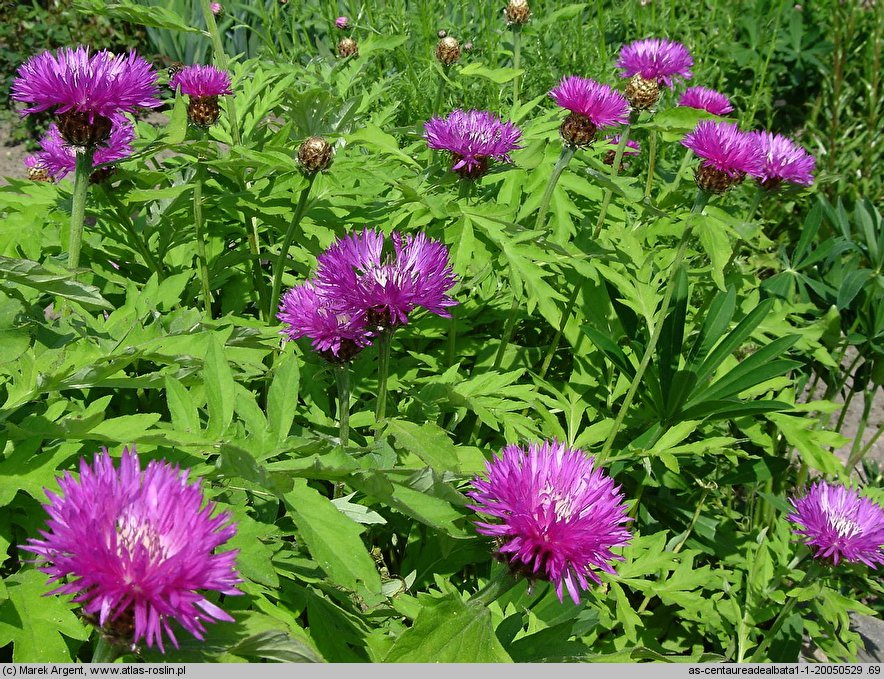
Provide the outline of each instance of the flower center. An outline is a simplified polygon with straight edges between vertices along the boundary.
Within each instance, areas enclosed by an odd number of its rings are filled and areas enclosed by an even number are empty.
[[[561,521],[566,521],[570,519],[574,512],[570,498],[557,489],[554,488],[548,483],[540,492],[540,504],[543,509],[552,509],[557,519]]]
[[[832,527],[838,534],[841,538],[850,538],[862,533],[862,529],[855,521],[848,517],[843,515],[834,515],[829,517],[829,520]]]
[[[126,556],[130,559],[135,559],[141,549],[145,550],[151,561],[163,561],[168,555],[168,550],[162,535],[158,533],[151,523],[132,513],[126,513],[118,519],[116,527],[117,537],[117,556],[122,557]]]

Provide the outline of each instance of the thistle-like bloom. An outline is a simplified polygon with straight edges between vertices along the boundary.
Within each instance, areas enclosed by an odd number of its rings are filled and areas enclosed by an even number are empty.
[[[640,143],[634,140],[630,139],[626,142],[623,153],[624,156],[631,155],[637,155],[640,151]],[[605,141],[615,150],[619,145],[621,141],[621,135],[615,135],[613,136],[607,137]]]
[[[183,68],[172,77],[169,82],[170,89],[174,90],[180,88],[181,93],[194,97],[216,97],[224,95],[232,95],[230,75],[225,71],[219,69],[212,65],[206,65],[194,64]]]
[[[771,190],[777,188],[783,182],[804,186],[809,186],[814,182],[813,174],[815,163],[815,158],[788,137],[763,131],[757,131],[751,133],[761,149],[762,163],[760,171],[754,174],[759,184],[763,187]]]
[[[234,536],[236,529],[226,512],[213,517],[214,503],[205,503],[199,480],[188,484],[188,473],[165,462],[150,461],[143,472],[134,448],[124,449],[118,470],[107,450],[95,455],[91,466],[81,458],[79,480],[68,473],[58,481],[62,495],[47,490],[49,518],[41,539],[31,539],[23,548],[37,555],[38,569],[50,575],[50,583],[63,582],[51,593],[76,594],[74,601],[81,603],[86,617],[95,621],[114,642],[135,646],[143,638],[148,648],[156,644],[162,652],[164,635],[178,646],[170,621],[175,620],[198,639],[203,639],[205,621],[234,619],[197,590],[214,590],[230,596],[242,593],[235,587],[241,580],[235,569],[236,550],[215,553],[217,548]]]
[[[346,16],[338,16],[335,21],[335,26],[340,30],[347,30],[349,27],[349,18]]]
[[[282,332],[291,340],[306,337],[310,338],[313,348],[329,362],[344,362],[350,360],[363,348],[371,344],[371,338],[365,322],[365,314],[359,312],[351,314],[336,311],[330,301],[317,291],[314,283],[309,281],[287,291],[281,299],[279,312],[277,317],[286,325]]]
[[[805,496],[789,499],[795,511],[786,518],[797,526],[795,533],[804,537],[806,544],[814,550],[814,557],[822,559],[830,559],[836,566],[841,559],[854,563],[861,562],[875,569],[878,564],[884,564],[884,509],[869,498],[860,496],[857,490],[839,485],[830,485],[824,482],[818,482],[812,486]]]
[[[13,83],[11,96],[15,100],[32,104],[22,112],[26,114],[53,109],[58,118],[59,129],[62,135],[69,143],[82,146],[100,144],[110,135],[111,121],[140,107],[151,108],[161,106],[155,74],[149,63],[134,52],[124,55],[115,55],[106,51],[90,54],[88,48],[81,46],[75,48],[63,48],[54,53],[47,51],[33,57],[20,67]]]
[[[452,155],[454,162],[451,169],[463,177],[473,179],[480,177],[487,171],[489,159],[505,162],[512,162],[509,153],[520,148],[521,130],[511,121],[503,122],[495,115],[487,111],[472,110],[468,111],[454,110],[445,118],[435,117],[425,123],[425,138],[429,147],[433,149],[449,151]]]
[[[206,128],[216,123],[220,115],[219,96],[226,95],[232,95],[230,75],[226,72],[210,65],[207,66],[196,64],[185,67],[173,75],[169,82],[169,87],[174,91],[178,89],[184,94],[189,95],[188,112],[189,120],[198,127]]]
[[[716,193],[722,193],[731,186],[742,181],[746,174],[756,175],[761,171],[762,161],[760,148],[757,141],[751,134],[741,131],[736,123],[730,123],[705,120],[699,122],[696,128],[682,139],[681,144],[693,151],[702,161],[695,176],[698,184],[702,189]]]
[[[733,107],[727,96],[712,89],[699,86],[687,88],[679,99],[678,106],[692,108],[706,111],[714,115],[723,116],[733,111]]]
[[[560,601],[565,586],[574,602],[579,604],[579,590],[589,590],[589,580],[600,583],[596,570],[615,573],[610,561],[621,558],[610,550],[627,545],[631,536],[625,525],[629,520],[620,487],[581,450],[568,448],[563,442],[548,441],[541,444],[529,444],[527,451],[515,445],[505,446],[501,456],[486,464],[487,480],[477,477],[473,482],[473,491],[466,493],[476,503],[469,508],[498,521],[476,522],[478,533],[496,538],[500,555],[509,560],[511,569],[530,578],[544,579],[554,583]]]
[[[448,251],[444,244],[428,238],[422,233],[412,236],[393,232],[390,238],[394,252],[384,255],[385,237],[379,230],[367,229],[336,240],[319,258],[315,281],[316,288],[332,305],[335,312],[350,317],[364,317],[370,329],[392,327],[409,323],[409,314],[420,306],[439,316],[451,317],[447,309],[458,302],[446,294],[457,282],[448,260]]]
[[[223,7],[221,3],[217,2],[213,2],[210,6],[211,12],[212,10],[213,15],[218,16],[223,14]]]
[[[570,76],[563,79],[560,84],[549,92],[550,97],[561,107],[571,111],[560,126],[560,133],[565,142],[574,146],[587,146],[593,142],[599,129],[628,123],[629,117],[629,104],[625,97],[608,86],[595,81],[577,76]]]
[[[656,39],[644,39],[625,45],[621,48],[617,66],[622,69],[624,77],[640,76],[646,80],[653,81],[671,87],[676,79],[691,79],[692,73],[693,59],[684,45],[675,41]]]
[[[64,141],[56,125],[52,124],[43,138],[40,142],[41,151],[36,154],[37,159],[53,178],[62,179],[69,173],[74,171],[76,164],[76,154],[74,149]],[[124,159],[133,153],[132,143],[135,137],[135,129],[131,122],[124,118],[113,120],[111,132],[106,145],[96,147],[93,158],[93,165],[100,165],[112,163]]]

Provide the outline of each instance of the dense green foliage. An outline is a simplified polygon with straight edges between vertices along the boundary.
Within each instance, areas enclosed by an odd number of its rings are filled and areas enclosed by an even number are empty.
[[[5,659],[27,661],[89,660],[95,642],[70,600],[52,597],[17,545],[38,533],[46,489],[83,454],[135,444],[144,458],[167,458],[205,478],[210,497],[236,516],[244,596],[222,602],[238,622],[213,625],[205,644],[188,638],[166,659],[371,661],[750,660],[788,598],[798,601],[760,658],[794,662],[806,636],[831,660],[854,659],[860,638],[849,629],[848,612],[880,613],[882,584],[866,567],[846,564],[806,581],[809,559],[785,519],[789,498],[812,477],[845,482],[864,452],[858,443],[847,466],[832,452],[846,441],[837,431],[835,395],[862,394],[869,407],[884,378],[884,229],[875,201],[883,192],[878,164],[881,14],[854,3],[823,2],[803,10],[781,2],[531,3],[534,17],[522,32],[522,102],[512,104],[512,35],[497,3],[383,0],[359,8],[318,0],[227,2],[219,23],[236,93],[206,138],[188,127],[184,102],[169,95],[168,125],[138,124],[137,155],[123,163],[110,183],[91,187],[80,275],[64,270],[72,185],[12,181],[0,191],[0,559],[0,641]],[[334,374],[304,341],[282,345],[268,301],[271,269],[308,181],[294,157],[299,142],[318,133],[337,144],[333,166],[314,180],[283,283],[293,285],[313,273],[316,255],[338,236],[365,225],[427,234],[448,244],[458,277],[453,322],[426,314],[395,333],[386,426],[376,431],[377,349],[364,350],[351,365],[351,443],[339,446]],[[506,443],[555,438],[599,455],[653,333],[659,326],[661,339],[604,463],[630,502],[635,536],[622,564],[578,606],[559,602],[549,584],[522,582],[489,604],[469,597],[504,567],[492,559],[493,544],[475,533],[464,493],[486,460]],[[735,121],[793,135],[818,157],[818,182],[810,191],[764,194],[750,181],[693,212],[696,191],[680,140],[705,113],[676,107],[673,93],[631,127],[644,149],[618,177],[604,162],[605,144],[577,152],[542,210],[543,193],[561,151],[560,118],[546,94],[564,75],[578,74],[614,84],[620,44],[653,34],[681,40],[695,56],[694,80],[732,96]],[[444,155],[429,153],[421,135],[439,90],[441,109],[487,107],[522,126],[524,148],[477,182],[462,187]],[[75,0],[83,18],[145,26],[143,51],[174,61],[210,61],[213,49],[198,2]],[[200,167],[213,307],[203,313],[194,247],[193,191]],[[447,72],[431,56],[439,28],[474,46]],[[356,59],[336,59],[334,17],[349,11],[361,52]],[[884,502],[879,473],[869,464],[860,474],[870,496]],[[656,173],[646,199],[649,134],[659,137]],[[512,341],[495,362],[511,309],[517,309]],[[680,235],[690,235],[684,267],[673,267]],[[659,313],[671,277],[672,303]],[[596,230],[606,194],[612,205]],[[827,385],[823,401],[810,386]]]

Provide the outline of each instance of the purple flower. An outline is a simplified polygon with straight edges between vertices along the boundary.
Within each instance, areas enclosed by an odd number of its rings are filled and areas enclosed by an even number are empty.
[[[753,173],[761,186],[772,189],[778,187],[780,183],[784,181],[792,184],[808,186],[814,182],[813,174],[815,163],[815,158],[788,137],[763,131],[756,131],[751,133],[761,149],[761,157],[762,163],[760,171]]]
[[[314,283],[309,281],[289,290],[283,295],[277,317],[286,325],[282,332],[291,340],[306,337],[310,338],[314,349],[330,361],[346,361],[352,358],[363,348],[371,344],[370,334],[365,323],[364,312],[349,314],[333,310],[330,300],[316,290]]]
[[[558,86],[551,90],[549,94],[558,106],[585,117],[597,128],[602,128],[625,124],[629,121],[629,104],[623,96],[608,86],[589,79],[576,76],[564,77]]]
[[[54,53],[47,51],[33,57],[20,67],[13,83],[11,96],[15,100],[32,104],[22,112],[28,114],[55,108],[56,115],[71,111],[85,115],[91,124],[97,115],[109,119],[140,107],[153,108],[161,105],[155,74],[149,63],[133,51],[126,55],[115,55],[105,50],[90,54],[88,47],[80,46],[76,48],[63,48]]]
[[[733,111],[733,107],[727,97],[723,94],[711,89],[699,86],[695,86],[687,89],[681,96],[677,106],[688,107],[706,111],[714,115],[723,116]]]
[[[425,138],[429,147],[433,149],[450,151],[455,161],[451,169],[465,178],[477,178],[487,171],[489,158],[504,162],[512,162],[509,153],[520,148],[521,130],[511,121],[504,122],[488,111],[471,110],[466,112],[454,109],[446,118],[435,117],[425,123]]]
[[[51,124],[46,134],[40,142],[41,151],[36,154],[37,159],[53,178],[61,179],[74,170],[76,165],[76,157],[75,150],[64,141],[56,125]],[[135,137],[135,128],[125,117],[113,121],[110,135],[105,146],[96,146],[93,158],[93,166],[101,165],[115,162],[124,159],[133,153],[132,141]]]
[[[221,3],[217,2],[213,2],[210,7],[211,11],[212,11],[213,15],[217,16],[223,13],[223,7]]]
[[[626,143],[623,153],[624,156],[629,155],[637,155],[640,151],[640,143],[629,138]],[[621,135],[616,135],[605,138],[605,140],[612,149],[616,151],[616,149],[619,145],[621,140]]]
[[[696,128],[682,139],[681,144],[690,149],[703,160],[695,175],[698,185],[704,190],[719,193],[726,191],[730,186],[743,180],[746,174],[754,175],[760,172],[762,160],[760,148],[756,140],[751,134],[741,131],[736,123],[717,122],[705,120],[699,122]]]
[[[349,28],[349,18],[346,16],[338,16],[335,21],[335,26],[341,30],[345,30]]]
[[[419,306],[439,316],[450,317],[447,308],[456,305],[456,301],[446,294],[456,284],[456,278],[449,264],[447,248],[440,242],[427,238],[425,234],[405,235],[394,232],[390,236],[394,252],[384,255],[385,237],[380,231],[367,228],[360,233],[353,233],[336,241],[318,259],[318,267],[315,278],[316,289],[331,302],[335,311],[351,317],[364,316],[369,327],[391,327],[408,323],[410,313]]]
[[[223,95],[232,95],[230,74],[211,65],[202,65],[196,64],[185,67],[176,73],[169,81],[169,86],[173,91],[178,88],[184,94],[194,97],[215,97]]]
[[[509,555],[510,567],[532,578],[541,578],[554,583],[561,602],[565,586],[575,603],[579,603],[579,591],[590,588],[589,580],[601,582],[594,569],[614,573],[610,560],[621,559],[610,550],[628,544],[631,536],[625,525],[629,520],[620,487],[581,450],[568,448],[563,442],[547,441],[540,444],[529,444],[527,451],[515,445],[505,446],[501,456],[487,463],[487,481],[477,477],[472,483],[474,490],[466,494],[476,502],[469,508],[498,520],[494,522],[476,522],[478,533],[496,538],[501,555]]]
[[[633,42],[621,48],[617,66],[623,70],[623,77],[639,75],[646,80],[655,81],[670,87],[677,78],[690,79],[692,75],[693,58],[683,44],[674,41],[657,39],[646,39]]]
[[[143,471],[134,448],[124,449],[118,470],[106,449],[95,455],[91,466],[81,458],[79,480],[68,473],[58,481],[62,496],[47,490],[49,518],[41,539],[32,539],[22,548],[36,554],[40,570],[50,575],[49,583],[64,582],[50,593],[76,594],[74,601],[109,634],[117,631],[133,646],[143,638],[149,648],[156,644],[162,652],[164,634],[177,646],[171,623],[173,619],[200,640],[205,632],[203,622],[214,620],[233,621],[232,617],[197,591],[214,590],[230,596],[242,593],[235,587],[241,580],[235,569],[236,550],[216,553],[216,549],[236,534],[228,512],[211,517],[216,506],[205,502],[199,480],[188,484],[188,472],[163,462],[151,461]]]
[[[857,490],[838,485],[830,485],[824,482],[818,482],[812,486],[804,497],[789,499],[795,510],[786,518],[797,526],[795,533],[804,537],[807,545],[813,549],[815,558],[831,559],[835,565],[842,559],[853,563],[862,562],[874,569],[877,564],[884,564],[884,509],[868,497],[860,497]]]

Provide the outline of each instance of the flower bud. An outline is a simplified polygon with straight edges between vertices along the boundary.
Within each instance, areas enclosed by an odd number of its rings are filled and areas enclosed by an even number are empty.
[[[349,29],[350,25],[348,16],[339,16],[335,21],[336,28],[343,31]]]
[[[224,12],[224,9],[221,3],[217,2],[213,2],[211,5],[211,10],[214,16],[219,17],[223,16]]]
[[[467,42],[463,44],[462,48],[464,52],[469,53],[473,51],[474,47],[473,43],[471,41],[467,41]]]
[[[358,45],[356,41],[349,37],[344,37],[339,41],[337,48],[338,54],[340,58],[345,58],[353,56],[358,56]]]
[[[331,145],[322,137],[314,136],[305,140],[299,147],[297,157],[300,164],[308,174],[314,174],[318,172],[327,170],[331,163],[333,154]]]
[[[531,14],[527,0],[509,0],[504,12],[507,23],[511,25],[524,25],[529,21]]]
[[[650,80],[646,79],[639,74],[635,74],[630,79],[625,90],[625,95],[631,106],[637,110],[643,110],[651,108],[660,99],[660,88],[659,83],[655,80]]]
[[[437,36],[440,40],[448,36],[447,31],[444,29],[440,29],[437,33]]]
[[[436,58],[442,65],[447,67],[452,65],[458,61],[461,53],[460,44],[454,37],[446,36],[440,40],[436,47],[435,54]]]

